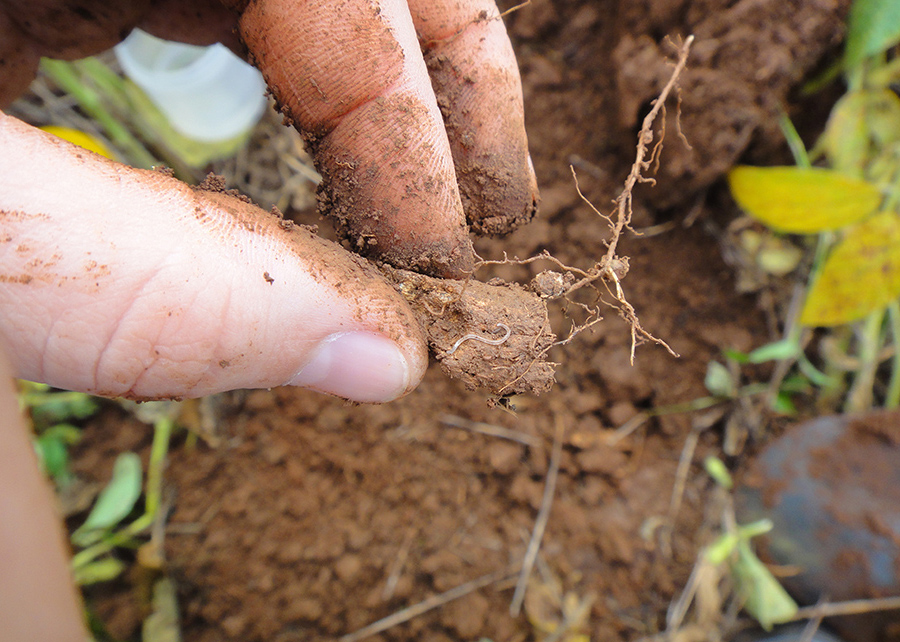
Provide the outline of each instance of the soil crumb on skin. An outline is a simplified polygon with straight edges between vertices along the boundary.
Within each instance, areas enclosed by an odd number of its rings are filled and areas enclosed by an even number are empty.
[[[386,266],[381,269],[410,305],[426,333],[429,349],[440,362],[444,373],[463,382],[468,389],[484,388],[497,395],[509,395],[527,392],[538,395],[552,389],[555,364],[546,360],[547,351],[557,338],[550,328],[546,304],[538,295],[518,285],[497,280],[487,283],[471,280],[464,282],[445,281]]]

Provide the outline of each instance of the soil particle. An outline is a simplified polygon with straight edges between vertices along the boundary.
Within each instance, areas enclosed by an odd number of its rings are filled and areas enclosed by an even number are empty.
[[[441,364],[442,370],[452,378],[459,378],[469,389],[484,388],[496,395],[507,396],[524,392],[540,394],[549,390],[554,382],[554,366],[545,355],[556,339],[551,330],[545,303],[535,294],[516,284],[487,284],[477,281],[449,282],[385,266],[383,272],[408,302],[425,330],[429,347]],[[506,339],[496,333],[499,328],[507,331]]]
[[[204,180],[195,186],[194,189],[200,192],[207,192],[217,194],[222,194],[233,197],[242,202],[249,204],[253,204],[252,200],[246,195],[236,189],[228,189],[227,182],[225,177],[212,173],[208,173]],[[270,212],[277,218],[282,218],[276,207]],[[164,175],[173,175],[164,173]]]

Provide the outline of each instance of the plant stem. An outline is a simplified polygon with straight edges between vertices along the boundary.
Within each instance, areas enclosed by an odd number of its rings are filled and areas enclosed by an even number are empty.
[[[873,389],[876,371],[878,367],[878,356],[882,340],[882,334],[881,330],[885,314],[883,309],[870,314],[863,323],[860,340],[859,355],[860,366],[857,371],[846,401],[845,412],[860,412],[871,408],[873,401]]]
[[[885,407],[889,409],[894,409],[900,406],[900,302],[894,300],[888,306],[888,317],[890,326],[891,338],[893,343],[894,351],[892,360],[891,373],[885,400]]]
[[[174,421],[167,416],[155,421],[153,439],[147,477],[145,495],[145,510],[143,514],[128,525],[109,535],[99,542],[81,551],[73,556],[71,563],[73,569],[81,568],[117,547],[133,545],[134,537],[150,527],[156,518],[162,492],[162,476]]]
[[[786,112],[780,109],[779,124],[797,166],[803,168],[810,168],[811,166],[809,155],[802,140],[793,123],[788,116]]]
[[[159,507],[162,490],[162,477],[174,422],[171,417],[163,417],[154,422],[154,432],[146,484],[146,493],[145,514],[150,516],[152,521]]]
[[[44,59],[42,63],[43,69],[53,82],[66,92],[75,97],[82,109],[92,118],[104,128],[113,144],[122,150],[131,162],[137,166],[148,169],[157,164],[156,160],[127,128],[113,116],[103,103],[102,96],[86,85],[72,64],[60,61]]]

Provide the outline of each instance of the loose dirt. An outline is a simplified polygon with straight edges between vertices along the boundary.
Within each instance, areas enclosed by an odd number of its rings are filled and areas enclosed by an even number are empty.
[[[522,69],[530,147],[542,193],[541,211],[535,221],[503,240],[477,240],[480,257],[531,256],[546,248],[564,263],[588,268],[603,255],[609,227],[578,198],[568,165],[574,165],[585,194],[606,214],[633,160],[638,121],[669,75],[665,37],[696,34],[695,55],[681,85],[681,124],[690,148],[677,135],[675,102],[670,106],[658,185],[636,192],[634,226],[646,232],[623,240],[618,254],[630,257],[630,270],[622,283],[646,330],[666,340],[681,357],[676,359],[659,346],[639,346],[634,365],[629,365],[631,330],[611,306],[607,319],[547,355],[556,365],[556,386],[541,396],[515,394],[501,403],[432,367],[416,392],[385,406],[356,406],[304,391],[281,389],[220,398],[219,447],[173,445],[166,482],[178,492],[165,545],[170,572],[179,586],[186,641],[335,640],[389,614],[520,560],[539,508],[556,424],[565,427],[559,478],[525,617],[508,615],[513,583],[491,585],[371,638],[384,641],[539,640],[533,620],[560,619],[561,592],[594,599],[583,624],[593,640],[633,640],[662,628],[668,603],[687,579],[704,536],[704,505],[711,486],[698,466],[691,466],[678,514],[667,520],[679,456],[691,428],[690,416],[668,414],[619,439],[615,430],[642,410],[703,397],[705,365],[725,348],[747,350],[771,340],[753,297],[735,295],[734,279],[709,231],[735,213],[717,180],[741,155],[775,164],[788,158],[775,124],[779,104],[793,110],[790,89],[836,52],[848,3],[704,0],[571,2],[536,2],[506,17]],[[498,382],[507,383],[521,372],[508,359],[531,340],[535,347],[566,333],[577,310],[550,305],[549,327],[511,327],[509,340],[499,346],[470,340],[448,355],[459,334],[431,336],[442,367],[463,359],[498,360]],[[118,448],[147,448],[149,433],[121,416],[108,416],[87,432],[77,467],[86,475],[103,479]],[[132,635],[139,621],[125,582],[89,594],[97,612],[121,638]],[[477,276],[526,283],[548,265],[496,265]],[[466,320],[467,332],[497,340],[504,312],[495,310]],[[451,426],[478,421],[515,431],[513,440]],[[716,429],[703,432],[695,459],[720,446]],[[317,223],[311,213],[287,213],[299,223]]]

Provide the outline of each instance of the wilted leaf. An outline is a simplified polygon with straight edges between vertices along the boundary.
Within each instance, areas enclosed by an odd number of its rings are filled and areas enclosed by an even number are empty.
[[[176,587],[173,581],[167,577],[163,577],[155,583],[152,593],[152,612],[144,621],[142,628],[142,642],[180,642],[181,638]]]
[[[900,41],[900,4],[895,0],[854,0],[848,20],[848,29],[845,59],[846,67],[852,67],[860,63],[865,58],[879,53]]]
[[[764,629],[770,630],[772,625],[788,621],[797,611],[797,605],[764,564],[756,557],[747,541],[743,539],[737,545],[738,556],[733,565],[733,572],[738,592],[743,597],[745,610],[758,621]]]
[[[116,525],[130,513],[141,493],[142,481],[142,470],[140,458],[135,453],[127,452],[119,455],[115,462],[111,480],[100,494],[95,505],[83,525],[73,533],[72,540],[77,544],[84,546],[98,539],[96,532]]]
[[[774,229],[792,233],[809,234],[844,227],[859,220],[875,211],[881,200],[880,192],[875,186],[865,181],[851,178],[830,170],[819,168],[737,166],[729,173],[728,178],[732,194],[737,202],[749,215]]]
[[[872,312],[881,309],[900,295],[900,218],[892,212],[883,212],[851,229],[843,239],[831,252],[807,297],[801,317],[801,323],[810,326],[831,326],[849,323],[860,319]]]
[[[784,237],[776,235],[768,229],[764,233],[751,229],[741,231],[739,238],[742,248],[751,256],[762,271],[773,276],[784,276],[796,269],[803,257],[803,250]]]

